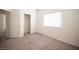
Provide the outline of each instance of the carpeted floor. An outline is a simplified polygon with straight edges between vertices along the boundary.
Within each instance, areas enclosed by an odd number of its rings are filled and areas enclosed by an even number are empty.
[[[12,39],[4,40],[0,45],[0,49],[5,50],[78,50],[79,48],[68,44],[55,39],[48,37],[38,33],[33,33],[35,34],[26,34],[25,37],[18,39]]]

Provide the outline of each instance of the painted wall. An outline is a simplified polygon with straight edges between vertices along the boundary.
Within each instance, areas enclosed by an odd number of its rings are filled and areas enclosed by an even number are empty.
[[[12,11],[14,9],[4,9],[2,10],[8,11]]]
[[[20,36],[24,36],[24,14],[29,14],[30,16],[30,29],[31,33],[37,32],[36,31],[36,10],[34,9],[21,9],[20,12]]]
[[[10,25],[9,28],[9,34],[10,32],[9,37],[12,38],[17,38],[25,36],[24,35],[24,14],[29,14],[31,16],[30,21],[31,19],[30,23],[30,27],[31,33],[37,32],[36,31],[36,10],[34,9],[3,9],[9,12],[10,13],[10,17],[9,24]]]
[[[46,9],[48,10],[42,9],[44,10],[37,10],[37,20],[38,18],[37,23],[37,32],[38,32],[51,37],[56,39],[59,40],[63,41],[76,46],[79,46],[79,11],[77,10],[70,10],[56,9]],[[63,17],[62,15],[63,19],[62,18],[63,22],[63,27],[62,28],[48,27],[44,27],[43,24],[43,16],[47,14],[54,13],[56,12],[63,12]]]
[[[19,19],[20,21],[20,13],[18,9],[14,9],[10,11],[10,18],[9,22],[10,24],[9,29],[10,27],[10,33],[9,37],[13,38],[17,38],[20,37],[20,24],[19,26],[20,22]]]

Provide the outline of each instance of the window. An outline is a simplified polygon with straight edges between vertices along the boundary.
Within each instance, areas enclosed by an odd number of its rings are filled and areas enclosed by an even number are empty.
[[[44,25],[43,23],[44,26],[55,27],[62,27],[62,12],[55,12],[57,13],[47,14],[49,15],[44,15]]]

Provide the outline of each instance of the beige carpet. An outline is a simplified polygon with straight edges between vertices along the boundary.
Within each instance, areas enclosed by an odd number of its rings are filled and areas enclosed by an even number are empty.
[[[0,49],[4,49],[15,50],[72,50],[79,49],[78,47],[75,47],[71,45],[65,43],[55,39],[48,37],[38,33],[33,33],[35,34],[26,34],[25,37],[18,39],[12,39],[4,40],[0,45]]]

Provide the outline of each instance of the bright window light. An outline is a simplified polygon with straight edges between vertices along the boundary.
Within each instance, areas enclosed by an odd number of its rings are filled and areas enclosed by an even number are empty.
[[[44,25],[43,23],[44,26],[55,27],[62,27],[62,12],[55,12],[57,13],[47,14],[49,15],[44,15]]]

